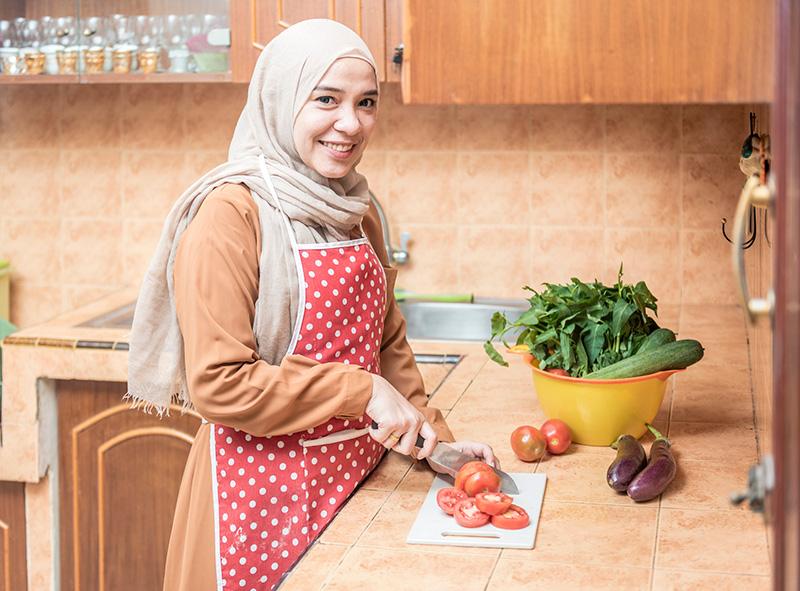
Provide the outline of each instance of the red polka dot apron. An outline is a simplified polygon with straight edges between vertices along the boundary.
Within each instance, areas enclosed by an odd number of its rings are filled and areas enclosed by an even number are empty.
[[[211,424],[210,445],[215,521],[217,589],[256,591],[275,589],[383,456],[385,449],[367,434],[371,420],[367,415],[355,420],[333,419],[305,431],[262,438],[227,426]],[[382,266],[367,238],[331,243],[298,245],[291,224],[283,212],[262,160],[262,171],[288,229],[297,267],[300,301],[288,354],[300,354],[317,361],[356,364],[379,375],[379,355],[386,301],[386,281]]]

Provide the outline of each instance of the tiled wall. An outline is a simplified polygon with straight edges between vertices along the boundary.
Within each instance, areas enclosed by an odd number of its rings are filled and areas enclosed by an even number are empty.
[[[645,280],[662,303],[730,303],[736,301],[727,244],[720,234],[720,217],[731,216],[744,178],[737,168],[737,153],[748,128],[746,106],[501,106],[402,106],[397,85],[385,85],[378,132],[361,166],[388,213],[396,243],[401,231],[411,232],[411,262],[401,271],[397,286],[417,292],[469,291],[482,296],[524,297],[521,285],[566,280],[571,276],[612,282],[622,260],[627,281]],[[12,259],[12,321],[25,327],[129,284],[139,283],[171,203],[195,177],[224,159],[230,135],[246,96],[244,85],[184,85],[0,86],[0,256]]]

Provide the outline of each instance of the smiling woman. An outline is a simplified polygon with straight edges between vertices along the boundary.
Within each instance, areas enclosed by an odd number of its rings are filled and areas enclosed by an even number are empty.
[[[295,122],[293,137],[298,153],[305,164],[329,178],[343,178],[360,159],[377,122],[378,94],[375,71],[368,63],[356,58],[342,58],[335,62],[312,92],[308,101],[299,112]]]
[[[275,589],[389,450],[425,459],[439,441],[454,441],[440,412],[428,406],[424,386],[406,338],[405,323],[392,293],[395,270],[389,268],[377,212],[370,206],[368,182],[356,169],[377,122],[378,94],[374,60],[363,41],[345,26],[329,20],[309,20],[286,29],[265,48],[254,69],[247,100],[230,144],[228,160],[196,181],[174,204],[138,296],[131,334],[127,395],[139,404],[162,412],[174,397],[204,417],[188,458],[177,502],[167,558],[164,590]],[[494,463],[493,451],[482,443],[453,442],[457,450]],[[419,434],[425,439],[421,448],[414,447]]]

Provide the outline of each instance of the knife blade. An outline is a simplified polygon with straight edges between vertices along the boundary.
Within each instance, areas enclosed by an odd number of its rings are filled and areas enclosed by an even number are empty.
[[[463,453],[447,443],[439,442],[435,447],[432,453],[427,459],[430,464],[442,472],[454,477],[457,473],[459,469],[469,462],[477,459],[474,457]],[[519,490],[513,478],[508,474],[490,465],[491,469],[501,478],[501,491],[508,494],[514,495],[519,494]],[[415,445],[419,448],[423,447],[425,440],[419,433]],[[372,421],[371,428],[375,429],[379,428],[377,422]]]

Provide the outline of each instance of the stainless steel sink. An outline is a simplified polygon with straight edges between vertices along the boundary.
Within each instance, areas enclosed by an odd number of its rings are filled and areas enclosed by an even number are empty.
[[[498,311],[503,312],[509,320],[516,320],[529,306],[527,300],[481,299],[477,299],[472,303],[450,303],[415,301],[400,302],[399,306],[407,322],[407,334],[409,339],[468,341],[486,341],[491,335],[491,316]],[[506,334],[508,340],[512,340],[513,332]]]
[[[419,301],[401,301],[399,305],[406,319],[408,338],[413,339],[457,341],[485,341],[491,336],[491,317],[497,311],[503,312],[511,320],[515,320],[529,307],[526,300],[487,299],[476,299],[473,303],[450,303]],[[85,322],[80,326],[103,328],[131,328],[132,319],[135,303],[131,303]],[[512,333],[507,333],[508,341],[513,337]]]

